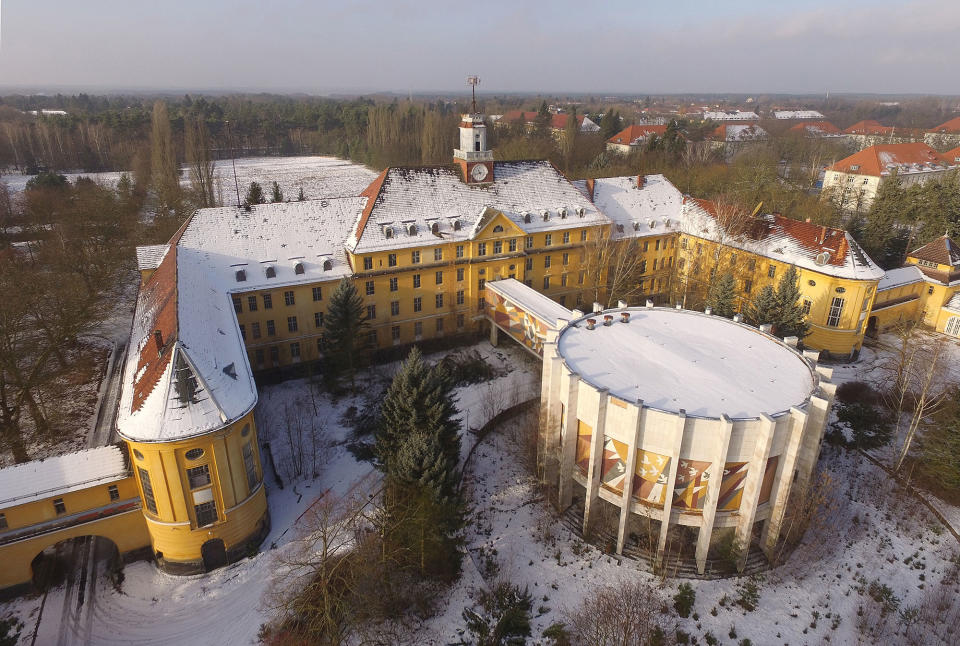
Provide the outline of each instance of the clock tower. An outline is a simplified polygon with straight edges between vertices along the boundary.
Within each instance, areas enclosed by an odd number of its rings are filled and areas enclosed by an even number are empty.
[[[472,113],[463,115],[459,127],[459,148],[454,150],[454,162],[461,168],[463,181],[468,184],[475,185],[482,185],[491,184],[494,180],[494,170],[493,153],[487,148],[487,130],[482,115],[477,112],[475,98],[475,87],[479,82],[478,77],[472,76],[467,79],[474,90],[474,96],[472,104]]]

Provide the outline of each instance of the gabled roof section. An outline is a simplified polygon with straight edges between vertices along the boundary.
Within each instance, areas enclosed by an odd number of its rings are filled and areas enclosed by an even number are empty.
[[[884,135],[891,134],[894,129],[888,126],[884,126],[875,120],[863,120],[854,124],[843,130],[843,134],[858,135]]]
[[[920,260],[924,260],[937,264],[960,268],[960,247],[947,234],[909,253],[908,256]]]
[[[523,235],[524,232],[513,222],[499,211],[490,207],[484,207],[482,212],[476,223],[472,228],[469,235],[469,239],[475,239],[481,236],[485,229],[489,228],[496,220],[500,219],[505,220],[506,226],[509,227],[509,231],[514,235]]]
[[[862,175],[879,176],[888,175],[895,171],[901,174],[945,169],[954,164],[948,164],[937,151],[925,143],[916,142],[914,143],[882,144],[871,146],[831,165],[827,170]]]
[[[163,260],[170,247],[167,243],[158,245],[152,245],[136,246],[136,253],[138,271],[151,270],[155,270]]]
[[[791,132],[799,132],[804,133],[809,136],[819,137],[826,136],[838,136],[842,134],[838,127],[827,121],[814,121],[810,122],[802,122],[794,125],[788,130]]]
[[[630,145],[651,135],[662,136],[665,134],[667,125],[631,125],[607,140],[608,143]]]
[[[130,404],[131,412],[135,413],[141,409],[147,398],[157,386],[169,363],[172,355],[171,349],[176,340],[178,331],[177,302],[177,276],[176,247],[171,245],[171,249],[143,287],[138,297],[137,314],[134,325],[139,324],[139,343],[129,354],[136,358],[135,372],[132,376],[132,400]]]
[[[354,239],[359,240],[362,236],[370,215],[377,201],[384,182],[390,169],[388,168],[381,172],[377,177],[360,195],[368,199],[359,216],[356,229],[354,233]]]
[[[97,485],[102,485],[122,479],[130,475],[124,452],[118,445],[108,445],[15,465],[0,470],[0,510],[45,499]]]
[[[928,133],[935,134],[960,134],[960,117],[955,117],[927,131]]]
[[[947,163],[953,165],[953,164],[960,165],[960,146],[951,150],[946,151],[940,155],[943,160]]]

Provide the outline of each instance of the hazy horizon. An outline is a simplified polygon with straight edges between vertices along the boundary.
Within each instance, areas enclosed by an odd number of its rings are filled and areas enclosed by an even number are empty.
[[[746,0],[728,0],[720,13],[712,3],[676,3],[642,8],[617,0],[591,12],[584,4],[561,0],[543,8],[532,2],[488,2],[482,10],[433,0],[337,4],[282,0],[267,5],[246,0],[206,0],[203,4],[172,0],[162,5],[101,0],[37,3],[7,0],[0,5],[0,88],[77,92],[264,92],[318,94],[436,94],[462,91],[466,74],[479,74],[482,93],[621,94],[841,94],[960,95],[955,63],[960,57],[960,3],[930,1],[854,0],[840,8],[825,0],[810,0],[799,7]]]

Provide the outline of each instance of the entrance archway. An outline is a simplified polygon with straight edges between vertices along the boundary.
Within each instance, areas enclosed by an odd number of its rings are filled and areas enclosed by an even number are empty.
[[[63,540],[44,549],[31,561],[32,583],[39,590],[45,590],[65,583],[74,584],[78,578],[85,580],[95,563],[106,562],[111,565],[119,561],[119,550],[113,541],[102,536],[88,535]]]
[[[205,570],[208,572],[223,566],[227,565],[228,561],[224,543],[222,539],[212,539],[205,542],[201,548],[201,552]]]

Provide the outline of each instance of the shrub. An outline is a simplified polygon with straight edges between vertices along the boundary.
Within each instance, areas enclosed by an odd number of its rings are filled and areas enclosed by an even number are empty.
[[[845,404],[854,404],[858,403],[872,406],[878,404],[880,400],[879,395],[875,389],[868,383],[861,381],[851,381],[840,384],[836,391],[836,397],[837,401]]]
[[[678,592],[673,596],[674,608],[679,616],[683,618],[689,617],[695,601],[695,592],[689,583],[681,583],[678,588]]]
[[[532,596],[526,588],[522,590],[517,586],[504,581],[494,586],[490,592],[482,591],[477,604],[470,608],[465,608],[462,613],[467,629],[473,637],[476,646],[494,646],[523,644],[531,634],[530,614],[532,606]]]
[[[743,579],[738,582],[736,588],[738,596],[735,602],[747,611],[752,611],[756,609],[759,599],[759,585],[762,579],[756,576],[751,576],[746,579]]]
[[[664,601],[652,586],[639,581],[602,587],[589,595],[575,611],[566,613],[572,642],[576,644],[588,644],[592,646],[618,646],[622,644],[641,644],[652,646],[667,643],[666,631],[669,617],[662,612]]]
[[[852,448],[865,449],[870,449],[882,446],[889,442],[892,436],[892,419],[888,412],[872,405],[863,403],[840,403],[836,409],[837,421],[830,425],[834,430],[840,432],[844,429],[848,430],[851,436],[846,445]]]

